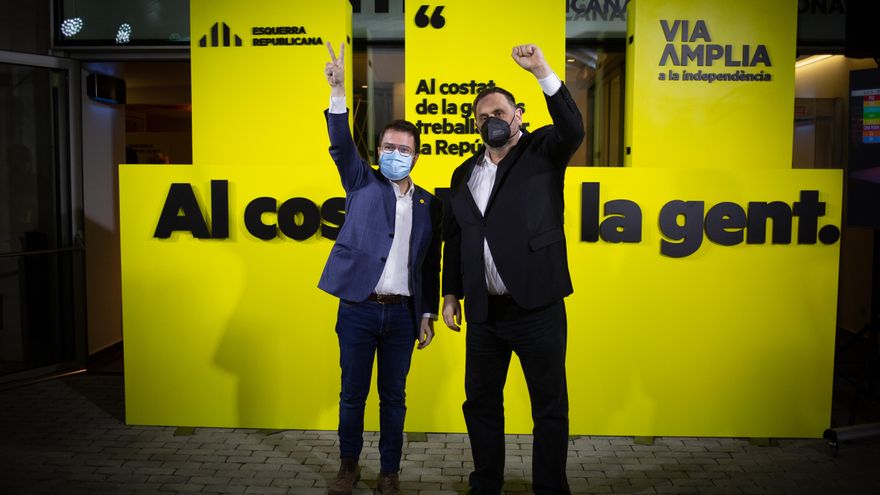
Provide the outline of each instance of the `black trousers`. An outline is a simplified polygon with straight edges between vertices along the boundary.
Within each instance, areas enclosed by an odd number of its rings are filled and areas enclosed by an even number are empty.
[[[570,494],[566,474],[569,422],[565,365],[567,326],[564,302],[560,300],[538,310],[526,310],[518,307],[509,296],[490,297],[489,317],[485,323],[469,323],[467,330],[465,386],[466,398],[463,409],[471,444],[474,467],[469,479],[470,494],[500,494],[503,484],[505,456],[503,392],[512,351],[516,353],[521,362],[529,391],[534,425],[533,462],[533,490],[535,494]]]

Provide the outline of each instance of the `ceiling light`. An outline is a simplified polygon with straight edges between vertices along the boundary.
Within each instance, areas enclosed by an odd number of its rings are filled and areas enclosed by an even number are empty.
[[[75,35],[80,32],[84,24],[82,19],[78,17],[66,19],[62,22],[61,27],[61,31],[63,35],[67,37],[71,37]]]
[[[132,30],[131,26],[127,23],[122,23],[119,28],[115,40],[117,44],[124,44],[129,42]]]
[[[798,61],[796,61],[795,68],[798,69],[811,64],[827,59],[834,55],[826,54],[824,55],[813,55]]]

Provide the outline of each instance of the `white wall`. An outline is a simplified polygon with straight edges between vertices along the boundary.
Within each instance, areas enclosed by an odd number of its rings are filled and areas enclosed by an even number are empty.
[[[91,100],[84,93],[82,100],[83,200],[85,223],[87,315],[88,327],[88,353],[92,354],[122,340],[121,281],[118,208],[118,163],[125,163],[125,111],[123,106],[101,103]],[[84,63],[82,76],[83,88],[89,71],[122,78],[122,65],[110,63]]]
[[[852,59],[837,55],[796,69],[795,86],[795,97],[800,98],[848,98],[849,72],[853,70],[876,68],[877,64],[872,59]]]

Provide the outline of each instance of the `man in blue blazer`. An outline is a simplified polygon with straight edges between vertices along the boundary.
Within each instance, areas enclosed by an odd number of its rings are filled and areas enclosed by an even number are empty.
[[[326,64],[325,75],[331,88],[330,108],[326,113],[331,153],[346,193],[346,216],[319,282],[319,288],[340,298],[336,328],[340,349],[341,382],[339,432],[341,465],[335,481],[327,492],[331,495],[348,495],[361,476],[358,461],[362,449],[365,400],[369,392],[374,356],[378,356],[377,382],[380,401],[380,472],[376,492],[384,494],[400,494],[398,474],[402,450],[405,413],[405,386],[415,340],[420,350],[432,341],[439,303],[440,225],[442,210],[439,200],[412,182],[409,174],[418,157],[419,132],[412,123],[401,120],[392,121],[382,131],[378,150],[379,170],[372,169],[359,155],[350,133],[345,99],[344,44],[338,59],[328,42],[331,61]]]

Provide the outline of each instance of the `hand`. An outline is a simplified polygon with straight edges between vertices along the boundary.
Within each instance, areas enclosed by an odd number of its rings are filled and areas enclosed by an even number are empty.
[[[458,299],[455,295],[449,294],[444,296],[444,299],[442,311],[444,322],[451,330],[460,331],[461,319],[462,312],[460,303]]]
[[[421,321],[419,336],[419,342],[417,347],[419,350],[424,348],[428,346],[431,342],[433,338],[434,334],[434,328],[433,330],[434,320],[429,317],[424,317]]]
[[[546,61],[540,48],[533,44],[515,46],[512,51],[512,57],[516,62],[520,66],[533,74],[536,78],[541,79],[550,75],[552,70]]]
[[[345,96],[345,85],[344,44],[341,44],[338,59],[329,41],[326,45],[332,61],[326,63],[324,72],[328,82],[331,87],[331,96]]]

